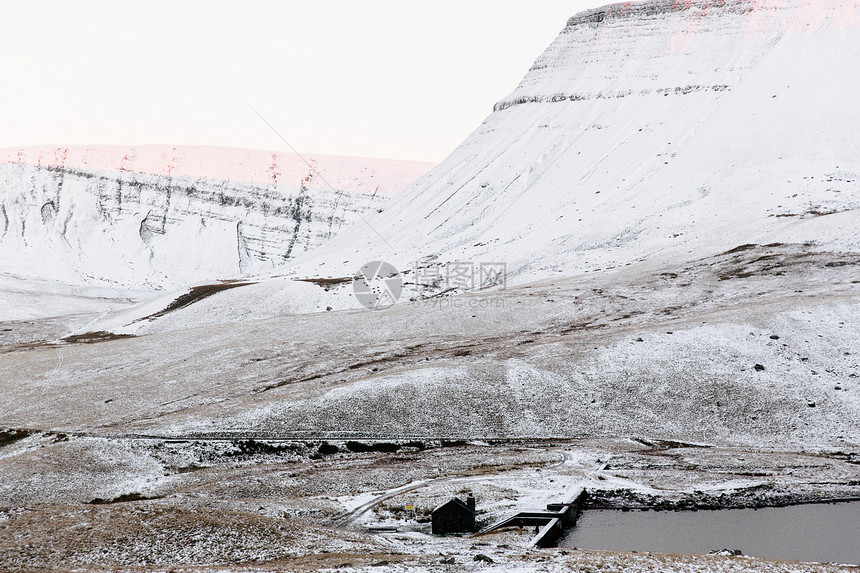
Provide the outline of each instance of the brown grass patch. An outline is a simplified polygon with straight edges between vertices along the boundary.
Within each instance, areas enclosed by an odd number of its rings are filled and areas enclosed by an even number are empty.
[[[333,278],[314,278],[294,279],[301,282],[308,282],[324,288],[334,286],[351,282],[353,279],[350,277],[337,277]]]
[[[74,335],[70,335],[61,339],[62,342],[73,343],[80,343],[89,344],[107,341],[135,337],[130,334],[119,334],[107,331],[94,331]]]
[[[171,312],[184,308],[220,292],[239,287],[255,284],[255,282],[225,282],[213,284],[196,286],[178,297],[166,307],[160,311],[139,319],[136,322],[144,320],[157,318],[165,315]]]

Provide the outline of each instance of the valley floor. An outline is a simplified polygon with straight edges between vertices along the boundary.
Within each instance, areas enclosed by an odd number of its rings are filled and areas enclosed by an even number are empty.
[[[654,263],[482,293],[399,304],[384,312],[350,310],[247,321],[121,337],[85,331],[103,313],[135,302],[120,296],[46,317],[20,317],[0,323],[0,490],[0,570],[319,570],[348,564],[353,570],[690,571],[828,571],[853,567],[775,562],[743,556],[692,556],[529,548],[530,531],[508,530],[486,535],[438,538],[429,535],[428,512],[453,495],[475,492],[481,526],[521,509],[539,508],[585,486],[591,507],[677,509],[768,506],[860,498],[860,325],[858,256],[793,245],[746,246],[680,266]],[[230,299],[218,293],[204,300],[214,308]],[[493,562],[473,560],[480,553]]]
[[[504,442],[423,441],[397,442],[290,442],[239,440],[169,440],[98,437],[51,433],[5,432],[1,461],[4,478],[0,491],[0,566],[7,570],[102,568],[158,569],[182,565],[186,568],[221,566],[233,570],[314,570],[351,564],[350,569],[380,570],[372,566],[386,560],[390,569],[445,570],[497,569],[534,571],[583,570],[779,571],[827,571],[837,567],[780,563],[747,557],[690,556],[527,548],[532,531],[515,529],[468,537],[433,537],[429,531],[429,511],[450,497],[472,491],[479,501],[478,522],[484,526],[516,511],[542,508],[546,503],[562,499],[582,485],[590,492],[588,507],[683,509],[725,507],[751,507],[860,498],[860,464],[852,456],[760,451],[638,440],[567,440]],[[494,564],[473,561],[477,554],[487,555]],[[415,513],[406,511],[405,504],[415,504]]]

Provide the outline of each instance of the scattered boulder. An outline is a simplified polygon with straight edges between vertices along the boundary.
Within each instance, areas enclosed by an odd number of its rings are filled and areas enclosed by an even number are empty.
[[[742,555],[741,551],[737,549],[731,550],[723,548],[725,549],[715,550],[709,551],[709,555],[731,556],[735,556]]]
[[[331,444],[327,442],[323,442],[318,448],[318,453],[323,456],[330,455],[337,453],[341,450],[337,445]]]
[[[10,444],[27,437],[35,432],[31,430],[7,429],[9,430],[0,430],[0,447]]]
[[[475,562],[479,562],[492,563],[494,562],[490,557],[483,554],[476,554],[473,559]]]

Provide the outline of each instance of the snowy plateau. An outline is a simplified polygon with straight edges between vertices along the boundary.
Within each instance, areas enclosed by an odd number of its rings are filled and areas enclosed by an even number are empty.
[[[440,165],[308,156],[311,166],[290,154],[173,148],[32,148],[2,151],[0,167],[0,521],[0,569],[212,570],[785,571],[857,570],[857,565],[777,561],[742,547],[751,556],[545,549],[530,546],[531,532],[514,528],[472,536],[431,536],[429,511],[454,495],[476,494],[481,527],[521,510],[543,507],[585,487],[587,507],[632,510],[742,508],[860,500],[860,0],[646,0],[597,8],[574,15],[509,96]],[[403,293],[394,307],[372,312],[357,303],[351,282],[358,267],[379,259],[401,270]],[[489,288],[422,280],[431,270],[446,278],[463,264],[505,264],[505,282]]]

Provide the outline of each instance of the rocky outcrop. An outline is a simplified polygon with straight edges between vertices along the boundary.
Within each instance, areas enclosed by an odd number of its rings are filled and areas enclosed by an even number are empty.
[[[262,272],[278,266],[331,238],[338,230],[358,220],[360,214],[383,208],[398,181],[409,181],[420,173],[421,164],[368,160],[364,167],[355,158],[314,158],[308,166],[295,157],[284,169],[273,163],[279,174],[266,182],[266,173],[249,182],[259,170],[245,163],[232,170],[233,180],[189,175],[195,171],[174,163],[162,173],[142,173],[127,169],[94,169],[113,160],[109,157],[94,161],[95,153],[81,154],[72,162],[67,151],[33,153],[18,157],[22,163],[0,163],[0,267],[3,272],[27,276],[39,276],[72,283],[109,283],[132,288],[168,288],[201,281]],[[230,177],[221,165],[212,169],[214,173]]]

